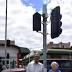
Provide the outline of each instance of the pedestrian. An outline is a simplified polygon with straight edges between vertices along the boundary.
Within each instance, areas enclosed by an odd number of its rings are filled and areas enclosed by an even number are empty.
[[[51,69],[47,72],[61,72],[59,69],[59,64],[56,62],[52,62],[51,65]]]
[[[0,62],[0,72],[3,70],[2,65]]]
[[[6,66],[4,65],[2,66],[3,70],[6,70]]]
[[[38,54],[40,53],[35,53],[34,58],[34,60],[29,63],[26,69],[26,72],[44,72],[44,68],[43,64],[39,62],[40,55]]]

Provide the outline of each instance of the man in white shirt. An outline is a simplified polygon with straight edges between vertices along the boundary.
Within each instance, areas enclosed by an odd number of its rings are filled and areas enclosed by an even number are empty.
[[[39,62],[40,55],[37,53],[35,53],[34,58],[34,60],[28,64],[26,71],[27,72],[44,72],[44,68],[43,64]]]

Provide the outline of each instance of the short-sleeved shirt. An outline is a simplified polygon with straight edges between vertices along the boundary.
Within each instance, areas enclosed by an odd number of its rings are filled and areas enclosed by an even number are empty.
[[[27,72],[44,72],[44,67],[42,63],[38,62],[38,64],[36,64],[33,60],[32,62],[28,64],[26,71]]]

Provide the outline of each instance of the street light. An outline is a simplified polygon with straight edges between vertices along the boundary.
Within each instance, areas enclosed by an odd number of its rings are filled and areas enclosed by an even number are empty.
[[[7,50],[7,0],[6,1],[6,10],[5,14],[6,12],[5,21],[5,65],[6,67],[6,62]]]

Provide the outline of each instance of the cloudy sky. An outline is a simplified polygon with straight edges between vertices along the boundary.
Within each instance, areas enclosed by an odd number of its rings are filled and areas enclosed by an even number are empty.
[[[16,45],[23,47],[28,47],[30,49],[39,49],[43,48],[42,45],[42,36],[41,34],[34,31],[32,31],[32,15],[37,11],[41,13],[42,15],[42,9],[43,1],[41,0],[8,0],[8,21],[7,26],[8,24],[7,28],[8,32],[7,33],[7,38],[11,40],[15,40]],[[71,46],[72,44],[72,0],[47,0],[47,12],[49,17],[48,20],[49,22],[50,14],[51,10],[55,7],[59,5],[61,7],[62,21],[62,29],[63,29],[62,33],[58,38],[52,39],[51,38],[49,34],[47,37],[47,42],[48,44],[51,40],[52,41],[56,43],[58,43],[62,41],[63,42],[71,42]],[[3,40],[5,39],[5,1],[7,0],[0,0],[0,39]],[[48,23],[47,28],[47,32],[50,33],[50,23]]]

